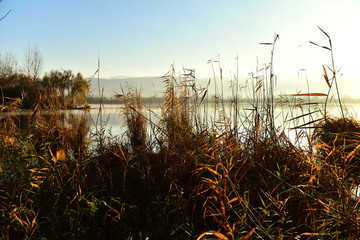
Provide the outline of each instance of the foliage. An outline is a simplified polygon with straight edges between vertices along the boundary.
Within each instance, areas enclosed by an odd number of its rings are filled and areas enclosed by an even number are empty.
[[[54,70],[46,74],[41,79],[40,75],[42,64],[42,59],[41,54],[38,48],[29,46],[25,53],[24,68],[18,68],[16,59],[11,53],[7,53],[0,58],[0,78],[1,100],[3,105],[11,99],[20,99],[22,104],[22,108],[27,109],[33,109],[38,105],[43,108],[48,109],[75,108],[80,107],[88,107],[87,101],[87,97],[90,88],[90,84],[80,73],[74,74],[70,70],[56,71]]]

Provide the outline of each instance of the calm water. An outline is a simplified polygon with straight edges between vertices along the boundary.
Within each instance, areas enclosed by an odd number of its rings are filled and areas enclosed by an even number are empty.
[[[92,105],[90,111],[74,110],[67,110],[66,113],[71,114],[81,115],[85,114],[89,116],[90,129],[94,132],[97,128],[104,127],[107,135],[122,137],[125,131],[125,124],[124,117],[122,113],[122,109],[123,105],[119,104],[106,104],[102,109],[100,118],[99,105]],[[297,133],[299,131],[289,129],[303,124],[307,121],[314,120],[322,117],[321,112],[316,113],[306,117],[295,120],[289,121],[288,120],[309,112],[307,107],[302,109],[298,108],[293,108],[291,112],[289,106],[284,106],[280,107],[275,107],[275,113],[276,117],[275,122],[276,127],[280,127],[282,129],[286,129],[286,132],[291,140]],[[161,114],[161,107],[154,105],[144,108],[143,113],[145,117],[151,119],[153,123],[157,124],[159,122]],[[345,104],[346,114],[356,117],[360,116],[360,103],[352,103],[350,104]],[[250,109],[252,108],[250,104],[241,104],[240,119],[250,115],[251,113]],[[330,104],[328,107],[328,113],[334,116],[341,116],[340,108],[335,104]],[[214,122],[214,107],[209,106],[208,113],[209,116],[207,120],[210,122]],[[232,114],[230,106],[225,106],[225,110],[227,117],[231,117]],[[321,106],[309,110],[312,111],[324,108]],[[201,108],[201,112],[203,113],[203,109]],[[218,120],[218,115],[215,120]]]
[[[82,110],[63,110],[56,113],[64,114],[65,119],[70,116],[73,115],[80,117],[87,117],[90,128],[90,132],[94,133],[101,128],[105,129],[105,135],[110,136],[123,137],[126,129],[125,121],[122,111],[123,105],[119,104],[106,104],[99,113],[99,105],[91,105],[91,109],[86,111]],[[292,141],[297,141],[295,138],[298,134],[300,130],[291,130],[291,128],[298,126],[312,120],[318,119],[322,116],[320,112],[305,117],[290,121],[288,120],[318,109],[323,109],[323,106],[318,106],[309,110],[306,106],[302,109],[298,108],[292,108],[292,110],[287,106],[275,107],[275,125],[281,129],[287,134]],[[153,105],[149,107],[144,106],[143,115],[157,125],[161,116],[161,108],[157,105]],[[356,117],[360,116],[360,103],[353,103],[349,104],[345,104],[347,114]],[[252,109],[253,107],[249,104],[240,104],[240,114],[239,118],[241,122],[247,117],[251,117]],[[219,118],[218,109],[214,120],[215,107],[209,105],[207,112],[209,125],[213,125],[214,122],[218,122]],[[341,116],[340,109],[334,104],[328,105],[328,113],[335,116]],[[232,111],[228,104],[225,108],[225,112],[227,117],[232,119]],[[26,111],[16,114],[25,117],[32,113],[30,111]],[[204,117],[204,109],[202,106],[200,110],[203,119]],[[8,115],[8,113],[1,113],[0,117]],[[53,114],[51,111],[49,114]]]

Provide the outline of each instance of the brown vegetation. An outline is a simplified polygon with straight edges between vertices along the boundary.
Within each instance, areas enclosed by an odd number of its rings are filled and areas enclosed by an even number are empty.
[[[26,121],[27,126],[21,130],[17,123],[18,116],[1,118],[0,156],[1,160],[0,185],[0,234],[3,239],[20,239],[24,238],[43,239],[225,239],[356,239],[360,237],[359,212],[359,197],[354,195],[359,183],[358,170],[359,125],[356,119],[324,117],[314,120],[312,115],[320,113],[311,109],[304,109],[304,101],[299,100],[300,95],[282,96],[282,102],[277,104],[272,101],[274,78],[272,71],[268,72],[269,66],[251,76],[246,87],[251,108],[242,110],[238,103],[240,93],[235,91],[230,113],[225,109],[220,90],[216,87],[215,102],[207,101],[208,89],[198,89],[195,83],[194,70],[186,70],[182,76],[175,76],[173,68],[163,78],[167,86],[159,122],[146,116],[139,92],[128,86],[117,96],[122,102],[127,134],[120,139],[106,137],[104,128],[98,129],[91,138],[87,134],[87,121],[73,116],[67,125],[64,116],[55,113],[49,116],[38,107]],[[284,128],[277,128],[274,109],[285,104],[291,105],[290,119],[285,118],[283,122],[296,132],[295,141],[305,136],[308,142],[298,145],[286,136]],[[210,103],[214,107],[216,114],[209,113]],[[5,108],[16,108],[16,104],[8,103]],[[308,93],[304,96],[308,101],[313,94]],[[236,77],[233,84],[239,84]],[[298,108],[301,114],[295,116]]]

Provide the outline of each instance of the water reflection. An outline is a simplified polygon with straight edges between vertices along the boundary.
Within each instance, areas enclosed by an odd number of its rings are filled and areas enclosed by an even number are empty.
[[[50,111],[41,111],[35,114],[31,111],[25,111],[5,113],[0,113],[0,121],[2,134],[15,131],[20,132],[28,132],[38,138],[40,134],[44,139],[46,135],[62,142],[68,148],[72,151],[74,156],[82,156],[89,143],[93,148],[97,141],[90,141],[98,138],[100,133],[107,137],[116,137],[124,140],[126,136],[126,123],[121,110],[124,106],[120,104],[107,104],[99,112],[99,105],[92,105],[90,110],[72,110]],[[300,145],[304,144],[306,133],[302,139],[297,138],[303,135],[298,133],[302,131],[309,134],[311,130],[292,129],[302,124],[307,121],[323,117],[321,111],[311,116],[290,121],[289,120],[315,109],[291,109],[285,106],[276,108],[275,115],[275,125],[286,133],[290,140]],[[157,105],[153,105],[144,108],[144,116],[154,124],[158,125],[161,117],[161,108]],[[251,104],[243,104],[240,119],[239,121],[243,123],[245,119],[251,118]],[[356,117],[360,111],[360,103],[347,104],[348,114]],[[207,125],[210,126],[220,119],[213,119],[213,109],[210,107],[207,112],[210,117],[204,118],[205,111],[200,111],[200,118],[207,119]],[[340,112],[336,105],[332,105],[329,109],[329,113],[336,116],[340,116]],[[230,104],[224,108],[228,118],[232,120],[232,114]],[[151,126],[148,124],[148,135],[151,139]],[[239,127],[240,132],[245,128]],[[255,123],[250,121],[250,125]]]
[[[321,106],[317,105],[308,109],[294,108],[287,106],[281,106],[276,108],[275,113],[275,125],[278,129],[284,132],[293,143],[300,146],[306,144],[307,140],[307,135],[311,135],[311,129],[297,128],[296,127],[311,121],[322,118],[323,114]],[[99,110],[98,105],[93,105],[89,112],[90,124],[91,125],[90,130],[95,133],[97,128],[105,128],[105,132],[107,136],[116,136],[123,139],[126,135],[126,125],[124,117],[121,111],[124,105],[118,104],[107,104],[100,113]],[[151,119],[152,123],[158,125],[161,118],[161,106],[153,104],[155,105],[145,106],[143,114],[147,119]],[[240,126],[245,123],[245,119],[251,119],[252,110],[252,105],[248,104],[241,104],[241,108],[239,120],[239,131],[240,133],[249,126]],[[211,127],[214,123],[219,125],[219,118],[213,118],[214,107],[210,105],[206,112],[199,108],[199,119],[208,121],[204,124]],[[353,116],[357,117],[360,112],[360,103],[350,103],[345,105],[347,114],[349,116]],[[340,116],[340,112],[339,107],[335,104],[330,104],[328,110],[328,114],[335,116]],[[230,104],[225,105],[225,111],[228,119],[232,120],[232,112]],[[317,111],[316,113],[300,118],[295,118],[312,111]],[[148,136],[151,137],[151,126],[149,123],[148,128],[149,133]],[[255,123],[250,121],[249,124],[253,124]],[[207,113],[207,118],[203,115]],[[100,114],[102,115],[100,119]]]
[[[90,126],[88,114],[84,111],[73,112],[71,111],[23,111],[3,113],[0,114],[1,134],[6,145],[12,143],[6,140],[14,138],[25,139],[33,146],[36,153],[47,152],[55,156],[59,150],[66,151],[73,157],[77,159],[84,157],[88,149]]]

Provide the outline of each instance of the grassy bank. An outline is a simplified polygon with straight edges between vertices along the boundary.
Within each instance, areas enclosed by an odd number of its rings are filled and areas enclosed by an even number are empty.
[[[17,116],[1,118],[0,156],[1,160],[0,191],[0,233],[2,238],[15,239],[183,239],[354,239],[360,238],[359,210],[359,198],[353,194],[359,183],[359,154],[360,128],[358,120],[346,117],[336,118],[329,116],[324,106],[313,101],[312,97],[319,97],[319,93],[296,94],[281,97],[281,102],[274,102],[275,76],[271,64],[253,75],[244,89],[235,77],[233,80],[231,105],[228,111],[221,99],[224,89],[221,76],[215,80],[215,97],[211,99],[207,88],[197,89],[193,71],[189,70],[180,76],[175,76],[172,68],[163,78],[166,87],[160,120],[155,122],[143,114],[145,106],[139,93],[131,87],[124,88],[116,97],[123,103],[122,113],[126,121],[126,135],[121,138],[109,138],[101,126],[90,136],[86,118],[73,117],[66,119],[61,114],[45,115],[39,107],[20,125]],[[276,126],[274,109],[284,105],[290,107],[290,113],[283,113],[283,127]],[[296,134],[295,139],[305,139],[305,143],[300,145],[289,140],[285,130],[290,128]],[[249,98],[250,109],[239,108],[239,98]],[[9,111],[16,110],[17,104],[6,106]],[[329,89],[335,80],[335,75],[329,78]],[[313,117],[319,112],[323,114],[321,118]]]

